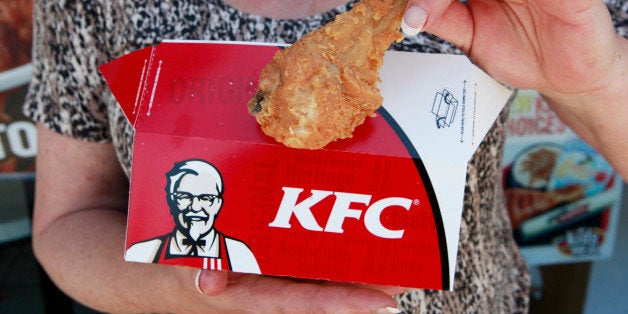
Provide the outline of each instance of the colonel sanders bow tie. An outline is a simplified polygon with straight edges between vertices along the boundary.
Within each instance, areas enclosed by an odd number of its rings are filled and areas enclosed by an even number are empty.
[[[190,238],[186,238],[182,240],[182,244],[188,246],[192,246],[192,248],[189,254],[192,256],[198,256],[198,250],[197,248],[205,246],[206,242],[205,240],[201,239],[195,240]]]

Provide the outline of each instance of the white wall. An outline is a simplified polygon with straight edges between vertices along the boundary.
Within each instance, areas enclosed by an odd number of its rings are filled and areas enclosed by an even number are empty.
[[[628,185],[624,185],[622,204],[622,209],[620,212],[620,219],[614,253],[611,259],[603,261],[599,261],[592,264],[584,313],[587,314],[624,313],[628,313]]]

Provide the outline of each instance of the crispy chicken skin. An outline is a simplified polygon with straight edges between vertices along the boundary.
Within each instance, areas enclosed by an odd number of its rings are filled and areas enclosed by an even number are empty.
[[[382,64],[385,52],[393,42],[401,40],[403,36],[399,30],[407,0],[361,0],[350,11],[337,16],[336,20],[319,29],[308,34],[291,46],[276,53],[273,60],[264,68],[260,76],[257,93],[248,103],[248,111],[255,116],[265,134],[290,147],[299,148],[318,149],[338,139],[351,137],[355,127],[363,123],[367,116],[375,116],[374,111],[382,105],[383,99],[376,84],[380,81],[378,71]]]

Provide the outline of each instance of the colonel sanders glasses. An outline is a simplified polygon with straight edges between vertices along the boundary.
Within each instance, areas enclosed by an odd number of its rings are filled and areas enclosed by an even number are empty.
[[[216,195],[208,194],[194,195],[190,193],[184,192],[178,192],[171,194],[172,198],[176,201],[177,205],[180,209],[188,208],[192,204],[195,198],[203,207],[212,206],[216,200],[220,199],[220,196]]]

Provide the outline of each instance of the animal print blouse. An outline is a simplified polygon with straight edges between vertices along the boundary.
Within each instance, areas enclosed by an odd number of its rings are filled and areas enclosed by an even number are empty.
[[[164,39],[230,40],[278,43],[293,43],[304,34],[333,20],[335,15],[347,11],[355,1],[321,14],[294,20],[273,19],[242,13],[219,0],[135,1],[74,0],[56,1],[35,0],[36,5],[33,54],[34,75],[24,108],[25,114],[56,132],[77,138],[98,142],[111,142],[115,147],[121,165],[128,177],[130,173],[133,131],[97,70],[98,66],[129,52],[154,44]],[[501,152],[503,148],[505,118],[508,114],[504,110],[469,163],[454,288],[453,292],[413,290],[397,296],[399,308],[409,313],[457,313],[468,312],[491,313],[515,313],[528,311],[530,281],[526,266],[513,241],[501,186]],[[417,37],[406,39],[393,49],[440,53],[460,53],[454,47],[432,36],[423,34]],[[627,33],[627,4],[617,1],[608,1],[609,7],[621,32]]]

